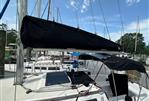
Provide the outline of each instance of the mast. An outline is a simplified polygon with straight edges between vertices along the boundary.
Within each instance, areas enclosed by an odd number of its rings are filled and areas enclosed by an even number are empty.
[[[135,53],[135,55],[137,51],[137,47],[138,35],[140,32],[140,31],[139,18],[138,16],[137,26],[136,31],[135,44],[135,51],[134,49]]]
[[[39,17],[40,19],[41,11],[41,0],[37,0],[37,4],[36,9],[37,17]]]
[[[47,20],[49,20],[50,15],[51,11],[50,13],[51,4],[51,0],[49,0],[48,4],[49,2],[48,7],[48,11]]]
[[[20,34],[21,24],[24,16],[27,15],[27,0],[17,0],[17,9],[18,23],[18,32],[17,47],[17,62],[16,77],[16,82],[14,83],[18,84],[22,84],[23,82],[23,78],[24,64],[24,57],[23,46],[20,38]]]

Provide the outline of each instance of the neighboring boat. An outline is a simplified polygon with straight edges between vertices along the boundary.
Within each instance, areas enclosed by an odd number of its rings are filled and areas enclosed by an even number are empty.
[[[62,60],[50,60],[52,59],[46,56],[42,56],[38,58],[37,59],[36,61],[24,62],[24,73],[30,73],[32,74],[50,72],[65,71],[70,71],[75,68],[73,68],[74,61],[72,60],[66,60],[62,62],[60,61]],[[16,72],[16,64],[5,64],[5,71],[12,72]],[[84,68],[84,61],[82,61],[78,60],[78,67],[77,71],[86,71],[87,73],[88,69],[86,68]]]
[[[32,74],[38,73],[51,72],[58,71],[62,71],[64,70],[61,65],[61,61],[59,60],[51,60],[49,56],[48,57],[46,56],[41,56],[37,58],[35,62],[35,60],[32,60],[28,62],[24,62],[24,73],[34,73]],[[12,72],[16,72],[16,64],[5,64],[5,71]]]

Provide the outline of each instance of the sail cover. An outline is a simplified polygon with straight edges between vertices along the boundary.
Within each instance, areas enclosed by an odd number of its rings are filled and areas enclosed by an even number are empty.
[[[127,70],[136,70],[140,72],[146,73],[146,70],[144,66],[139,62],[123,57],[118,57],[113,55],[105,54],[99,53],[101,54],[97,53],[99,54],[84,54],[86,53],[82,54],[79,56],[79,59],[88,60],[94,60],[103,62],[107,67],[111,69],[120,71]]]
[[[102,50],[119,51],[121,46],[111,41],[94,34],[90,33],[80,29],[71,27],[66,25],[61,24],[51,21],[44,20],[42,19],[29,16],[25,16],[22,23],[21,32],[20,34],[22,43],[23,43],[24,48],[28,47],[37,48],[42,48],[61,49],[70,49],[87,50],[91,50],[98,51]]]

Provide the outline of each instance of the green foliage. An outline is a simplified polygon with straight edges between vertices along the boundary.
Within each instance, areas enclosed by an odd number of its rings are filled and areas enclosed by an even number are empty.
[[[120,38],[117,42],[122,45],[124,52],[133,53],[135,53],[135,47],[136,33],[126,33],[125,35]],[[142,34],[141,33],[137,33],[137,45],[136,54],[144,54],[145,52],[145,42],[143,42],[144,40],[144,38]]]
[[[149,43],[145,48],[145,54],[149,55]]]
[[[7,41],[7,46],[9,43],[16,43],[17,34],[16,35],[17,31],[13,29],[10,30],[8,30],[8,27],[7,24],[4,24],[4,23],[0,24],[0,30],[3,30],[7,32],[6,38],[7,40],[6,40]],[[7,30],[7,31],[6,31]]]
[[[16,37],[17,39],[16,31],[15,30],[11,30],[11,31],[7,33],[7,45],[10,43],[16,43]]]
[[[2,23],[1,25],[0,23],[0,30],[7,30],[8,26],[6,24]]]

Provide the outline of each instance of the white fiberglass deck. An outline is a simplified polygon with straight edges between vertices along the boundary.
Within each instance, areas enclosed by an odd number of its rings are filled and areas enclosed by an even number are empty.
[[[22,87],[18,85],[16,86],[13,85],[14,81],[14,78],[12,77],[10,78],[0,79],[0,101],[48,101],[48,99],[59,100],[71,101],[75,101],[78,94],[78,91],[82,91],[86,90],[93,85],[91,83],[89,87],[81,86],[77,89],[71,89],[71,87],[70,83],[61,84],[57,85],[53,85],[46,87],[45,86],[45,78],[46,78],[45,74],[41,74],[37,76],[33,75],[32,76],[28,75],[28,77],[25,82],[24,85],[26,88],[30,88],[35,91],[28,94],[26,94],[26,90]],[[95,93],[87,96],[83,96],[78,98],[78,101],[85,101],[91,99],[97,98],[97,101],[108,101],[106,96],[104,92],[100,89],[94,86],[93,86],[90,91],[91,92]],[[112,97],[112,93],[110,89],[109,83],[106,81],[99,83],[101,87],[105,90],[107,94],[110,99],[110,101],[116,101],[117,97]],[[132,83],[129,82],[129,92],[133,93],[134,95],[138,95],[139,93],[139,88],[138,84]],[[149,101],[149,90],[147,90],[144,88],[142,88],[140,99],[142,99],[138,101]],[[117,101],[124,101],[125,95],[123,95],[118,97],[119,100]],[[134,97],[132,98],[134,98],[133,101],[135,101],[135,98],[136,100],[138,96]],[[15,93],[15,89],[16,91],[16,96]],[[70,95],[71,99],[69,97]],[[46,100],[43,100],[44,99]]]
[[[57,85],[53,85],[46,87],[45,86],[45,74],[42,74],[38,76],[33,76],[28,78],[24,84],[24,85],[26,88],[30,88],[35,91],[28,94],[26,94],[26,90],[22,87],[18,85],[16,86],[13,85],[14,81],[14,79],[12,78],[2,79],[0,80],[1,86],[0,85],[1,90],[0,97],[0,101],[15,101],[14,99],[17,101],[28,101],[41,100],[43,101],[43,99],[57,99],[58,97],[62,99],[66,97],[71,96],[75,99],[75,97],[77,97],[79,91],[83,91],[89,89],[87,88],[91,87],[90,92],[94,93],[96,94],[93,94],[95,98],[100,94],[96,93],[99,91],[99,88],[96,87],[91,85],[89,87],[81,86],[77,88],[79,89],[71,89],[70,84],[70,83],[61,84]],[[84,97],[86,100],[93,97],[92,94],[87,97]],[[78,101],[82,101],[82,97],[81,96],[78,100]],[[15,86],[16,88],[16,95],[15,94]],[[104,96],[103,94],[102,96]]]

